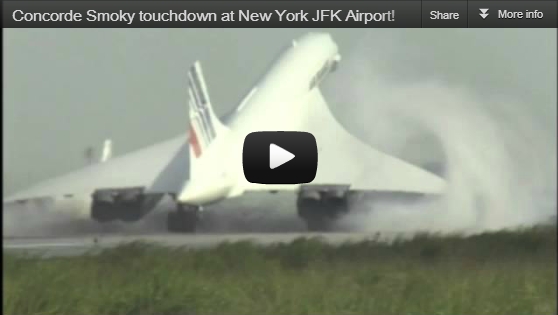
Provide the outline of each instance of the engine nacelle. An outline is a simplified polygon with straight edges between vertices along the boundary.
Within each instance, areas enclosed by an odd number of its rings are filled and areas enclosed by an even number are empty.
[[[128,222],[139,220],[154,208],[165,194],[143,194],[144,188],[130,188],[128,189],[108,189],[98,190],[92,195],[91,212],[91,217],[95,220],[101,222],[106,222],[116,220],[120,220]]]

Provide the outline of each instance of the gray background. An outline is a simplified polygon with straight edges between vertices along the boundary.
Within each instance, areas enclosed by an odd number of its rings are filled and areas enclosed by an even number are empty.
[[[86,164],[82,155],[86,146],[95,145],[99,154],[103,138],[113,138],[115,155],[119,155],[185,132],[187,127],[186,69],[196,59],[202,60],[212,100],[219,115],[235,107],[246,92],[282,48],[308,29],[4,29],[4,80],[3,163],[4,193],[9,193],[41,180],[81,167]],[[480,97],[505,94],[529,109],[551,136],[547,143],[555,155],[556,136],[556,29],[382,29],[328,29],[338,43],[343,54],[347,54],[366,41],[374,52],[373,63],[377,64],[378,76],[393,81],[419,81],[435,78],[454,86],[464,87]],[[343,104],[332,102],[331,106],[343,125],[358,133],[365,121],[355,121],[343,114]],[[336,84],[334,75],[329,84]]]

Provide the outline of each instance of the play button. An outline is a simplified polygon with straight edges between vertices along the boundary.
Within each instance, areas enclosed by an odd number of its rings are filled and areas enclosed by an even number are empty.
[[[272,143],[269,147],[269,155],[270,153],[269,161],[269,165],[270,169],[274,169],[288,162],[293,159],[295,155],[284,149]]]
[[[305,132],[255,132],[251,133],[245,138],[243,150],[242,165],[245,177],[250,183],[267,184],[291,184],[308,183],[314,180],[317,170],[318,156],[316,140],[312,134]]]

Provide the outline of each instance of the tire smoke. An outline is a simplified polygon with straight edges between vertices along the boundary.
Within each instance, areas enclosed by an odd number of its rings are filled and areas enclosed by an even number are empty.
[[[352,132],[379,149],[435,172],[446,178],[448,185],[446,193],[435,201],[430,200],[411,204],[392,202],[388,204],[366,204],[368,211],[349,215],[341,224],[360,230],[463,232],[471,232],[530,225],[549,219],[556,211],[556,85],[547,84],[551,89],[540,91],[526,89],[518,92],[545,93],[547,97],[538,102],[534,96],[529,102],[510,93],[479,93],[470,86],[443,79],[456,74],[413,78],[411,67],[420,68],[421,51],[407,41],[403,44],[394,40],[383,40],[381,49],[377,37],[370,36],[350,55],[346,55],[336,75],[335,84],[324,88],[324,93],[340,122]],[[463,66],[451,66],[467,59],[461,55],[448,54],[453,61],[444,60],[441,72],[451,73]],[[506,65],[499,74],[500,85],[514,78],[513,67]],[[556,81],[556,48],[552,58],[546,66],[554,71],[552,80]],[[479,81],[483,79],[483,63],[493,62],[489,59],[469,66],[478,68]],[[387,70],[390,61],[402,73],[400,77]],[[394,52],[397,46],[410,55]],[[541,109],[548,108],[547,114],[541,115]],[[445,56],[428,56],[429,59]]]
[[[102,223],[91,220],[89,211],[90,204],[82,201],[66,202],[62,204],[55,204],[51,200],[38,203],[16,204],[5,205],[3,213],[3,237],[10,238],[87,236],[98,235],[138,235],[167,233],[166,225],[168,212],[176,208],[176,204],[166,196],[153,210],[140,220],[135,222],[129,222],[115,221]],[[249,194],[243,198],[233,199],[208,207],[203,212],[203,218],[197,232],[214,234],[227,233],[260,233],[283,232],[304,232],[305,228],[303,222],[299,219],[293,206],[295,199],[292,194],[265,195],[261,194]],[[272,203],[273,207],[261,207]]]

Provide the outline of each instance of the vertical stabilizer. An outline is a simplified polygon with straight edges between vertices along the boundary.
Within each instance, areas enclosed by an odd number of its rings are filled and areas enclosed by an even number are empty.
[[[102,154],[100,163],[101,162],[105,162],[109,160],[112,156],[112,143],[111,139],[107,139],[104,141]]]
[[[189,140],[190,146],[190,170],[193,177],[196,172],[196,166],[218,136],[226,132],[226,128],[217,117],[212,106],[200,62],[196,61],[190,68],[188,74],[189,119],[190,121]]]

